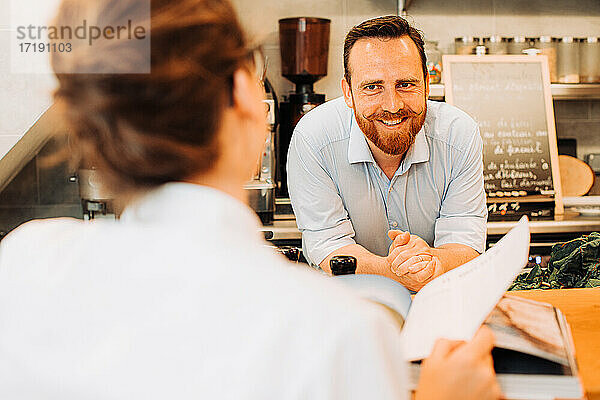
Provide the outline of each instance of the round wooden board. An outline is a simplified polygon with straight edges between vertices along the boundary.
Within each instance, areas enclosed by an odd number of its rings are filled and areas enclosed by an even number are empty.
[[[562,191],[562,196],[582,196],[588,193],[594,182],[595,176],[593,171],[589,165],[577,158],[565,155],[559,155],[559,166],[561,179]]]

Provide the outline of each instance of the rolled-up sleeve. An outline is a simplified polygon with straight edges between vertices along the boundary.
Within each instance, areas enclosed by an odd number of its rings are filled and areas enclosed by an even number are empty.
[[[295,214],[298,227],[302,235],[303,248],[304,254],[308,261],[317,266],[332,252],[344,246],[355,243],[354,238],[355,232],[334,182],[327,170],[317,147],[310,144],[301,132],[297,130],[293,134],[288,152],[287,167],[288,187],[291,203]]]
[[[444,196],[439,216],[435,224],[435,247],[450,243],[466,245],[481,253],[485,250],[487,214],[486,200],[484,189],[483,166],[483,143],[477,127],[475,130],[471,142],[467,149],[458,156],[456,164],[452,166],[451,180]]]

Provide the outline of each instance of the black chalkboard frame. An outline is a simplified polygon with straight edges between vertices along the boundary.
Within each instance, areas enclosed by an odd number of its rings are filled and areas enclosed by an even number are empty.
[[[453,89],[452,70],[453,64],[466,63],[491,63],[514,64],[531,63],[539,65],[542,79],[542,92],[539,94],[543,97],[548,137],[548,144],[550,156],[554,194],[552,197],[555,205],[555,214],[563,214],[564,210],[558,156],[553,104],[551,91],[549,67],[547,57],[543,55],[529,56],[531,55],[443,55],[442,65],[444,69],[443,76],[443,80],[445,95],[445,101],[460,108],[461,104],[455,104],[453,93]],[[539,199],[539,196],[523,196],[525,197],[514,198],[511,200],[528,201],[532,201],[534,197]],[[503,79],[510,79],[506,77]]]

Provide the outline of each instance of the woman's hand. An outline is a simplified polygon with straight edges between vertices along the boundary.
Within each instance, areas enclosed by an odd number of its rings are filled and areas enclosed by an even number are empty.
[[[494,345],[494,337],[492,331],[486,327],[481,327],[471,341],[466,342],[441,339],[437,341],[431,354],[422,364],[420,378],[415,397],[416,400],[494,400],[499,399],[503,396],[497,382],[491,355],[491,351]]]

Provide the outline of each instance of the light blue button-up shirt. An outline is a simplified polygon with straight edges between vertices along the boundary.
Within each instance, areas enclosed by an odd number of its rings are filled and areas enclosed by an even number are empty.
[[[445,103],[429,101],[425,122],[401,164],[390,181],[375,161],[363,133],[357,124],[352,110],[346,106],[343,98],[338,98],[315,108],[304,116],[296,126],[289,149],[287,164],[289,193],[299,229],[302,233],[303,252],[311,263],[318,265],[332,252],[345,245],[358,243],[374,254],[386,257],[391,242],[387,235],[389,229],[399,229],[419,236],[432,246],[454,243],[467,245],[481,253],[485,247],[487,213],[483,181],[482,141],[476,122],[464,112]]]

